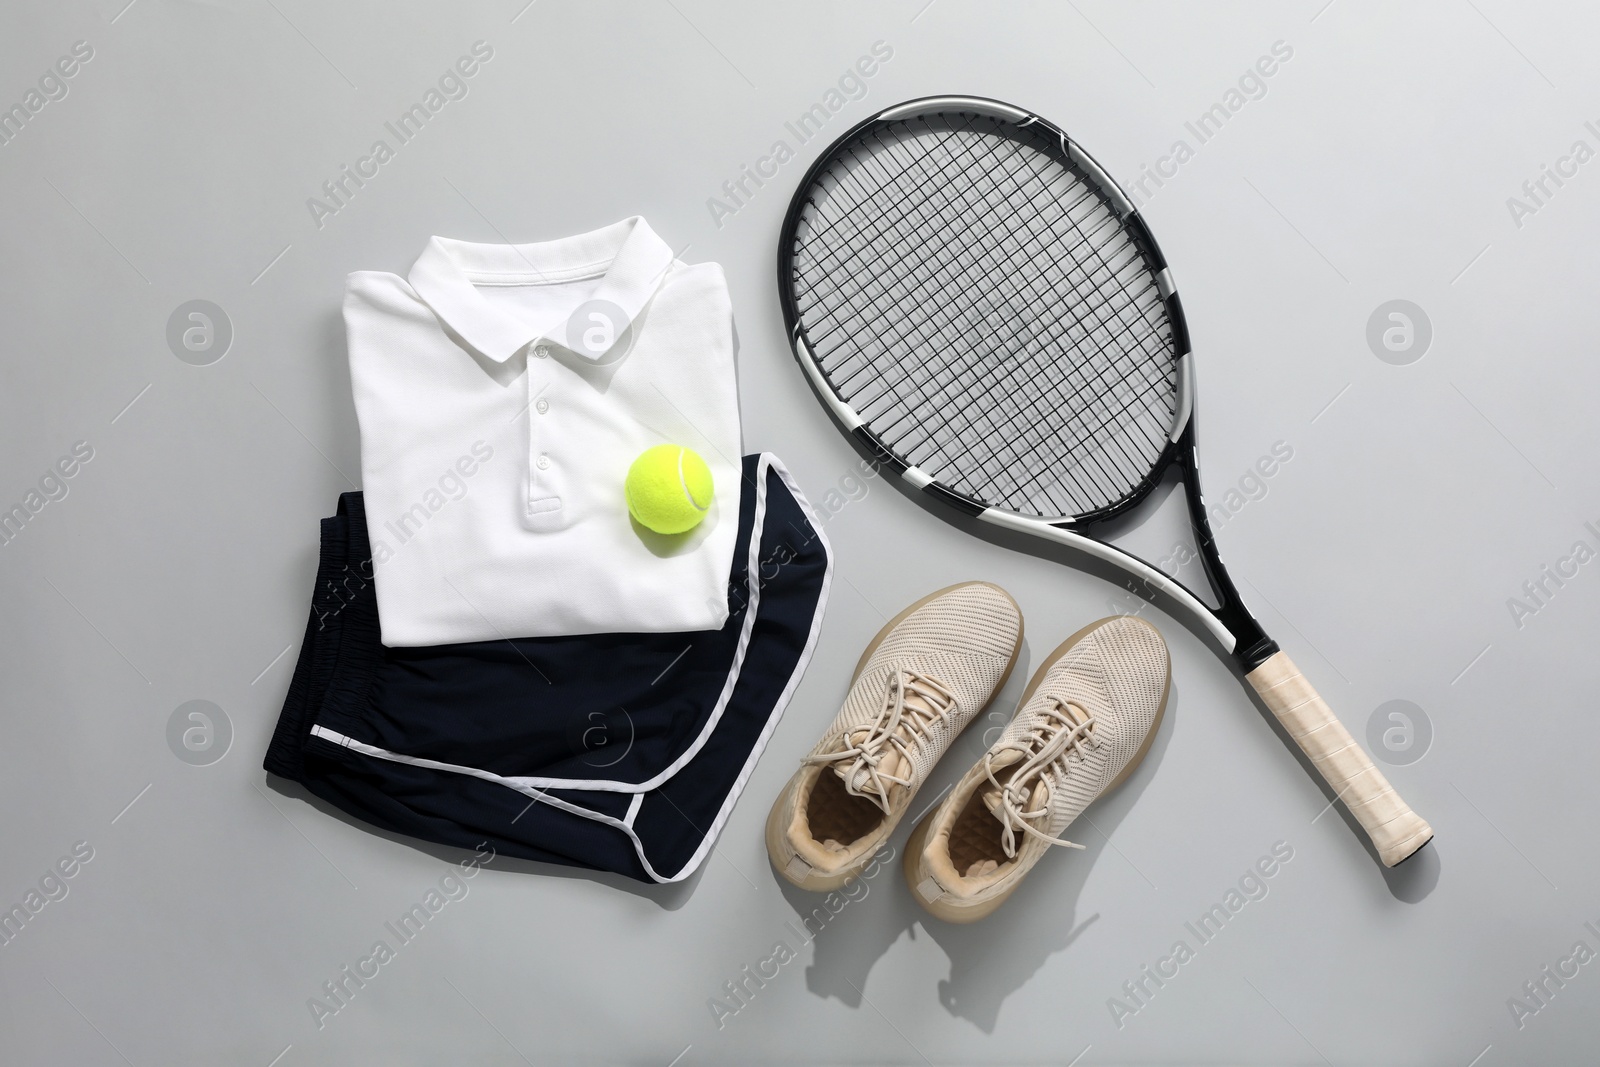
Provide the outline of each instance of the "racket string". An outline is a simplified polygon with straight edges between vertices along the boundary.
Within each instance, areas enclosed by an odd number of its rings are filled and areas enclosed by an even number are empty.
[[[1126,300],[1116,305],[1111,305],[1113,310],[1117,312],[1120,318],[1121,312],[1131,303]],[[1101,221],[1102,226],[1116,221],[1115,217],[1103,212],[1104,216]],[[1087,244],[1092,243],[1093,233],[1084,234],[1084,241],[1079,243]],[[1092,325],[1095,326],[1093,327],[1103,331],[1104,325],[1104,319]],[[1037,214],[1036,203],[1035,203],[1026,205],[1027,206],[1034,209]],[[1035,293],[1031,293],[1030,296],[1037,297],[1048,294]],[[1081,326],[1083,321],[1081,317],[1078,317],[1075,321]],[[1008,172],[1008,176],[1014,177],[1015,171]],[[1119,269],[1118,267],[1112,267],[1108,264],[1108,269],[1113,270]],[[1132,255],[1132,250],[1130,250],[1130,259]],[[1073,221],[1075,224],[1075,220],[1070,220],[1068,221]],[[1086,335],[1088,331],[1084,331]]]
[[[933,318],[923,324],[917,337],[888,337],[890,343],[914,343],[920,345],[939,343],[948,349],[954,349],[956,340],[949,332],[957,324],[947,316],[943,321]],[[937,405],[948,399],[946,395],[956,376],[951,372],[943,383],[934,375],[917,375],[914,366],[908,377],[918,392],[918,399],[925,405]],[[875,310],[882,310],[881,301],[901,297],[886,287],[882,293],[866,292],[865,297]],[[983,268],[996,250],[985,249],[982,257],[969,256],[963,273],[970,273],[974,267]],[[914,411],[903,412],[903,421],[910,421],[914,426],[922,421]],[[910,283],[926,285],[930,279],[925,271]],[[860,317],[864,312],[857,304],[851,303],[851,318]],[[893,389],[880,379],[880,394],[893,395]],[[899,422],[883,427],[886,434],[893,436]],[[881,182],[868,196],[875,196],[885,190]],[[841,329],[852,325],[850,319],[840,318]],[[940,389],[941,393],[931,394],[926,390],[930,384]],[[948,286],[954,279],[934,279]],[[948,209],[951,205],[947,202],[936,206]],[[852,384],[847,377],[843,383],[847,388]],[[872,369],[869,360],[861,368]],[[910,237],[902,230],[897,236]],[[920,224],[923,220],[912,220]]]
[[[1092,412],[1103,409],[1105,399],[1115,388],[1114,365],[1100,364],[1098,381],[1081,375],[1075,380],[1067,383]],[[969,330],[972,324],[970,315],[967,322],[958,324],[950,322],[940,323],[940,339],[949,347],[953,347],[951,333],[952,326],[958,325],[964,330]],[[996,342],[1001,346],[1012,337],[1023,336],[1021,330],[1015,330],[1008,336],[1005,329],[995,330],[996,337],[990,347],[995,346]],[[1004,325],[1031,327],[1036,335],[1040,329],[1039,323],[1022,322]],[[938,403],[948,397],[924,395],[923,400]],[[1002,299],[1009,298],[1015,301],[1016,291],[1011,290],[1001,294]],[[1051,402],[1047,405],[1052,408],[1059,408],[1059,403],[1053,402],[1054,398],[1035,396]],[[977,350],[972,356],[976,360],[988,354],[987,350]],[[1041,413],[1037,408],[1031,412],[1016,412],[1022,415],[1031,414],[1037,418]],[[1039,294],[1035,291],[1025,295],[1037,299]],[[1099,324],[1095,329],[1103,329],[1103,324]]]
[[[1115,363],[1099,359],[1107,349],[1101,346],[1096,353],[1096,358],[1083,366],[1100,365],[1099,377],[1102,388],[1094,391],[1087,375],[1080,375],[1074,394],[1081,402],[1086,417],[1098,410],[1102,416],[1101,421],[1086,432],[1080,430],[1078,440],[1068,440],[1065,445],[1069,456],[1091,435],[1099,436],[1106,428],[1108,418],[1116,417],[1112,407],[1104,402],[1105,397],[1119,386],[1125,384],[1122,378],[1112,374],[1118,369]],[[1109,274],[1120,277],[1125,266],[1131,263],[1143,264],[1135,248],[1128,248],[1122,264],[1112,268],[1101,253],[1107,242],[1095,243],[1095,232],[1112,226],[1116,235],[1122,235],[1120,220],[1106,208],[1102,208],[1096,230],[1085,234],[1079,221],[1069,210],[1064,214],[1080,236],[1077,246],[1090,248]],[[1082,317],[1076,315],[1072,306],[1062,304],[1062,312],[1071,318],[1086,342],[1095,334],[1106,334],[1104,315],[1089,329],[1084,329]],[[1114,435],[1109,438],[1129,464],[1127,468],[1118,466],[1117,473],[1125,477],[1140,470],[1138,459],[1129,453],[1121,439]],[[1105,305],[1114,311],[1118,321],[1129,327],[1133,326],[1123,318],[1123,311],[1135,305],[1134,297],[1125,295],[1124,299],[1107,301]],[[1047,261],[1046,275],[1059,268],[1059,257]],[[1032,478],[1015,483],[1015,489],[1025,488],[1026,482],[1038,480],[1036,473]],[[1068,383],[1079,372],[1080,367],[1071,367],[1068,372]],[[1139,365],[1126,368],[1128,372],[1140,370]]]
[[[1050,413],[1059,412],[1062,406],[1060,402],[1051,402],[1051,398],[1041,395],[1037,398],[1040,402],[1029,406],[1034,410],[1013,413],[1011,421],[1014,425],[1023,426],[1033,423],[1041,423],[1046,415]],[[1016,181],[1019,168],[1012,168],[1003,172],[1013,185],[1020,187],[1020,183]],[[1024,200],[1023,205],[1033,211],[1035,215],[1039,214],[1037,207],[1039,198],[1035,197],[1030,200]],[[947,398],[941,397],[934,397],[922,396],[923,402],[933,403],[937,403]],[[1075,224],[1075,220],[1070,219],[1070,205],[1059,212],[1060,217],[1064,217]],[[1010,242],[1014,247],[1008,258],[1013,260],[1018,250],[1026,251],[1022,248],[1015,247],[1017,243],[1013,240]],[[1034,298],[1033,303],[1037,304],[1040,298],[1046,294],[1036,292],[1027,294]],[[1101,221],[1102,227],[1109,222],[1115,222],[1114,217],[1107,214]],[[1079,199],[1080,203],[1085,200],[1089,199],[1093,194],[1086,191]],[[1041,473],[1045,466],[1041,465],[1040,469],[1031,473],[1030,477],[1035,478]],[[991,180],[989,186],[991,190],[998,191],[998,183]],[[1094,234],[1084,234],[1084,242],[1092,241]],[[1009,318],[1014,322],[1022,321],[1021,317],[1014,316]],[[1008,294],[1013,303],[1015,302],[1015,294]],[[976,265],[980,266],[984,265],[982,260],[977,260]],[[1039,328],[1037,323],[1033,323],[1036,334]],[[970,328],[972,324],[968,315],[969,321],[967,324]],[[1060,234],[1051,235],[1056,238],[1059,238]],[[881,190],[881,186],[879,190],[874,190],[874,195]],[[1053,204],[1058,202],[1052,200],[1048,202]],[[985,353],[980,352],[975,355],[980,356]],[[1035,171],[1032,176],[1037,177],[1037,172]],[[953,460],[955,458],[947,456],[947,459]],[[1002,235],[1008,239],[1010,235]],[[1008,265],[1015,266],[1014,262]],[[1081,391],[1082,387],[1080,383],[1079,390]],[[916,421],[920,425],[921,420]],[[1023,194],[1027,195],[1025,189]],[[947,326],[947,323],[940,326]],[[988,172],[992,175],[993,171]],[[1077,321],[1082,322],[1081,318]],[[959,467],[961,464],[955,464]],[[1018,368],[1019,371],[1023,368]]]
[[[958,423],[947,436],[952,442],[968,435],[961,431],[971,426],[973,412],[995,429],[988,411],[960,402],[961,398],[952,395],[953,391],[973,368],[972,364],[989,357],[994,351],[1004,347],[994,335],[1000,332],[991,328],[989,343],[973,347],[970,363],[944,368],[948,372],[941,381],[937,375],[929,375],[925,381],[918,381],[916,375],[910,375],[919,392],[919,399],[924,405],[953,406],[957,410],[947,414]],[[969,196],[952,204],[948,199],[940,206],[957,210],[963,220],[981,221],[978,209],[993,209],[993,197],[998,194],[1008,207],[1034,208],[1039,200],[1023,187],[1022,176],[1025,160],[1020,160],[1017,166],[987,169],[975,196]],[[976,270],[982,275],[1018,278],[1017,269],[1026,264],[1017,262],[1017,256],[1030,253],[1025,244],[1020,244],[1011,233],[999,233],[994,240],[987,241],[976,254],[967,257],[969,261],[963,276]],[[961,341],[971,338],[975,324],[969,313],[964,324],[957,315],[930,317],[923,336],[916,339],[922,343],[940,342],[947,351],[959,351]],[[1062,403],[1040,392],[1028,409],[1018,409],[1009,413],[1009,423],[1027,434],[1049,412],[1060,411]],[[897,440],[900,447],[913,454],[926,444],[933,451],[920,462],[931,462],[937,459],[965,473],[959,454],[950,455],[946,442],[908,437]],[[1037,290],[1019,293],[1014,287],[1001,295],[1004,301],[1015,307],[1023,296],[1030,298],[1024,307],[1037,307],[1050,292]],[[1027,384],[1023,372],[1032,369],[1019,363],[1006,372],[1006,377],[1017,381],[1001,380],[1000,395],[1016,395],[1011,386]],[[1036,335],[1039,328],[1028,316],[1007,316],[1001,321],[1004,327],[1032,326]],[[985,439],[1001,441],[1014,451],[1026,442],[1010,443],[1013,438],[989,434]],[[914,417],[900,420],[910,423],[913,433],[924,428],[926,420]],[[883,429],[892,437],[899,424],[889,424]],[[1013,187],[1011,191],[1003,190],[996,174]],[[939,392],[929,395],[925,385],[935,385]],[[956,162],[946,153],[946,169]],[[1028,351],[1036,338],[1028,338],[1029,344],[1020,350]],[[936,329],[939,336],[934,338],[925,335]],[[1029,171],[1028,178],[1038,178],[1037,171]],[[1003,264],[995,261],[1002,256],[1006,259]],[[1004,460],[1004,456],[982,458]],[[1036,447],[1044,442],[1040,440],[1032,443]],[[1058,233],[1050,235],[1054,239],[1060,238]],[[1013,192],[1021,195],[1020,203]],[[935,149],[946,147],[936,143]],[[1006,273],[998,273],[1003,265]],[[912,294],[926,298],[928,294]],[[947,239],[946,246],[954,243]]]
[[[1148,262],[1102,194],[1045,149],[1000,133],[984,120],[964,115],[957,120],[871,133],[823,170],[796,235],[793,283],[808,341],[827,378],[891,449],[962,492],[1018,510],[1074,515],[1103,506],[1147,477],[1165,442],[1176,407],[1171,329]]]

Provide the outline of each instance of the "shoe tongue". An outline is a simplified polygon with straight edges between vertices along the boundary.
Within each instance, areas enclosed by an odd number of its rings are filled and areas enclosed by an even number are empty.
[[[1047,787],[1042,777],[1035,781],[1026,803],[1019,809],[1025,813],[1038,811],[1044,808],[1048,802],[1049,795]],[[983,803],[992,816],[1003,823],[1005,819],[1002,798],[1002,791],[998,789],[990,789],[982,795]],[[993,757],[992,770],[999,771],[1024,761],[1023,753],[1013,750],[1007,750]]]
[[[870,770],[858,760],[834,765],[832,770],[853,792],[873,794],[888,799],[883,790],[885,786],[891,792],[900,787],[893,783],[876,781]],[[880,776],[910,780],[914,767],[893,745],[886,742],[879,746],[878,772]],[[937,712],[919,693],[907,692],[904,697],[904,705],[908,712],[914,710],[927,721],[936,718]],[[867,729],[859,729],[851,732],[848,739],[851,745],[862,745],[870,735]],[[915,735],[903,723],[896,734],[904,743],[914,744]]]
[[[852,792],[876,795],[888,799],[883,787],[893,791],[895,783],[875,779],[871,769],[858,760],[833,764],[832,770]],[[909,777],[910,768],[897,749],[885,745],[878,764],[878,775],[904,779]],[[861,731],[851,735],[852,744],[859,744],[865,736],[865,732]]]

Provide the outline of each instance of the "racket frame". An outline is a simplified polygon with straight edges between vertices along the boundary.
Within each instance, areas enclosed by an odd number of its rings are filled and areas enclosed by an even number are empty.
[[[1136,579],[1135,591],[1165,594],[1188,611],[1249,674],[1279,650],[1244,604],[1221,559],[1201,492],[1195,433],[1193,357],[1181,301],[1165,257],[1134,204],[1095,159],[1049,120],[999,101],[964,96],[932,96],[900,103],[863,120],[834,141],[808,168],[797,189],[812,190],[822,172],[838,159],[838,150],[871,129],[930,112],[967,112],[1047,132],[1047,142],[1060,144],[1060,161],[1080,171],[1099,189],[1128,230],[1155,277],[1172,330],[1177,383],[1175,417],[1167,443],[1147,475],[1128,493],[1109,505],[1081,515],[1040,517],[985,503],[944,484],[888,447],[836,390],[815,356],[796,304],[793,284],[795,239],[808,200],[798,193],[792,198],[780,232],[777,263],[780,299],[791,348],[816,393],[837,421],[876,462],[894,472],[914,488],[962,514],[996,526],[1062,544],[1116,566]],[[1180,469],[1192,532],[1209,582],[1220,606],[1211,609],[1192,589],[1140,556],[1087,535],[1084,530],[1135,508],[1145,500],[1175,463]]]

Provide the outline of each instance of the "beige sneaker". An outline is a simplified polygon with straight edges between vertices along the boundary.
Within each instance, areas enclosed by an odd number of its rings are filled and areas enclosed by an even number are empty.
[[[991,913],[1015,891],[1026,874],[1053,845],[1083,848],[1059,837],[1089,804],[1121,783],[1145,756],[1165,710],[1170,681],[1170,657],[1156,628],[1131,615],[1103,619],[1072,635],[1041,664],[1024,691],[1017,714],[1001,736],[916,828],[907,844],[902,867],[915,898],[933,915],[950,923],[970,923]]]
[[[942,589],[912,604],[884,626],[862,654],[840,713],[776,800],[766,823],[766,842],[772,864],[785,879],[802,888],[821,891],[838,888],[857,875],[890,836],[938,759],[1004,685],[1020,651],[1024,624],[1016,602],[997,585],[971,581]]]

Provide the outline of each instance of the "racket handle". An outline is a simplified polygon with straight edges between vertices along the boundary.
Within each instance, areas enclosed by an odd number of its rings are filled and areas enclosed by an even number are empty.
[[[1432,838],[1433,831],[1427,822],[1410,809],[1286,654],[1280,650],[1246,676],[1260,697],[1368,833],[1384,865],[1391,868],[1414,853]]]

